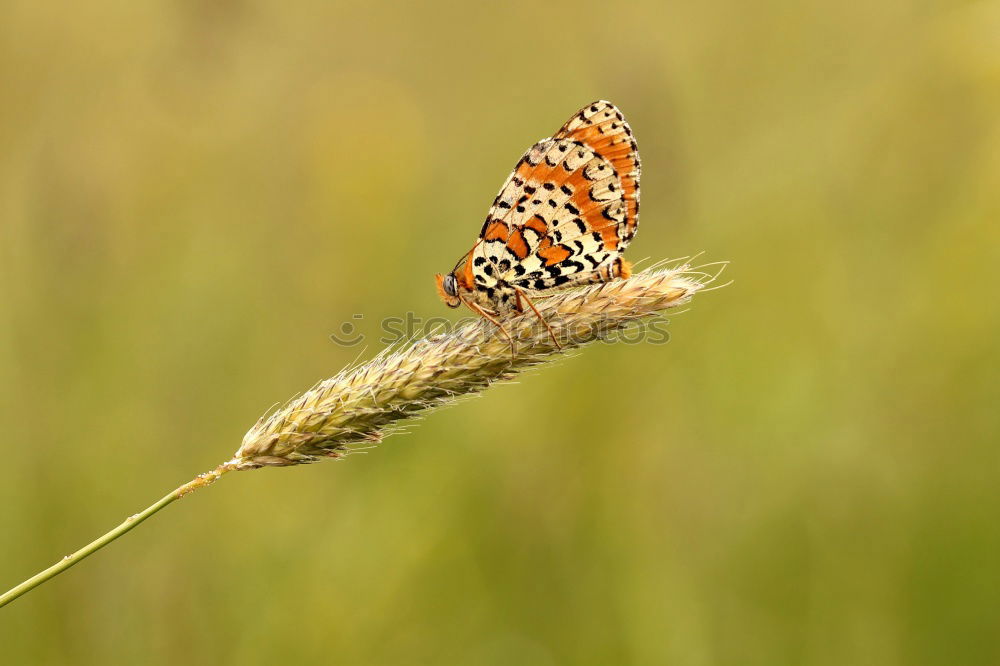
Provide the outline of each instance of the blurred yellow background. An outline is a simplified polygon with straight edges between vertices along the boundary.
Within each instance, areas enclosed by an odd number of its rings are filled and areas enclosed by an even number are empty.
[[[5,590],[231,454],[260,413],[352,362],[361,349],[338,347],[327,337],[351,320],[370,338],[363,359],[378,351],[379,320],[404,314],[457,317],[437,300],[432,279],[470,247],[499,185],[522,152],[595,97],[613,100],[631,121],[643,159],[643,212],[630,258],[671,258],[705,251],[704,261],[731,259],[732,287],[697,297],[686,314],[672,316],[670,345],[600,345],[419,422],[411,432],[343,462],[237,474],[174,506],[92,558],[0,611],[0,648],[4,664],[824,664],[1000,664],[999,308],[1000,204],[1000,2],[697,2],[573,3],[91,2],[60,5],[10,0],[0,8],[0,413],[4,429],[0,489],[0,584]]]

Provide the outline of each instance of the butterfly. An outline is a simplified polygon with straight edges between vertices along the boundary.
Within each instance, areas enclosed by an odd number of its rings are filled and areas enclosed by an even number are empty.
[[[632,265],[621,257],[636,232],[638,221],[640,162],[632,131],[619,109],[611,102],[598,100],[578,111],[551,137],[537,142],[523,155],[493,201],[476,242],[447,275],[435,275],[440,298],[452,309],[463,304],[498,327],[514,348],[514,342],[500,319],[512,313],[523,313],[529,306],[546,326],[557,348],[561,346],[531,300],[551,290],[630,277]]]

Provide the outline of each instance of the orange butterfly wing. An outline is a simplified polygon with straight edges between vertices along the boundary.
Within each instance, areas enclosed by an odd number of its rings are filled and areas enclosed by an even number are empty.
[[[537,291],[572,283],[608,280],[622,272],[620,256],[636,232],[638,220],[640,163],[632,132],[620,111],[611,102],[597,101],[578,112],[553,137],[537,143],[521,158],[492,205],[467,267],[477,284],[490,286],[500,280],[526,290]]]
[[[637,145],[630,127],[617,107],[609,102],[598,101],[579,112],[564,125],[554,138],[569,138],[580,142],[610,162],[621,181],[622,197],[627,206],[625,227],[622,236],[626,245],[634,235],[638,224],[639,200],[639,180],[641,169]]]

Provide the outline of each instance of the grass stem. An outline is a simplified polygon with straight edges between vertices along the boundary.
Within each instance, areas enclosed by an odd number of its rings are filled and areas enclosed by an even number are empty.
[[[225,463],[211,471],[200,475],[191,481],[179,487],[142,511],[130,516],[118,526],[71,554],[64,557],[57,563],[21,583],[0,596],[0,607],[4,606],[29,591],[73,566],[100,549],[125,534],[156,513],[178,499],[193,491],[209,485],[226,473],[237,468],[231,463]]]

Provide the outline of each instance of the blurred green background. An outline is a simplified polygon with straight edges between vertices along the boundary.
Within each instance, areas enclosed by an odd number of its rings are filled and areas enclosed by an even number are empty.
[[[437,300],[432,279],[471,246],[491,199],[522,151],[595,97],[615,100],[632,123],[643,158],[643,213],[630,258],[671,258],[705,250],[704,261],[730,259],[733,286],[696,298],[687,314],[672,316],[670,345],[601,345],[422,421],[409,433],[344,462],[238,474],[172,507],[98,555],[0,611],[0,660],[10,664],[872,664],[1000,664],[1000,564],[997,344],[1000,327],[1000,2],[704,2],[570,3],[92,2],[61,5],[7,0],[0,11],[0,412],[4,431],[0,487],[0,587],[13,585],[232,453],[259,414],[339,369],[360,354],[328,339],[352,314],[374,355],[381,318],[406,313],[456,317]]]

